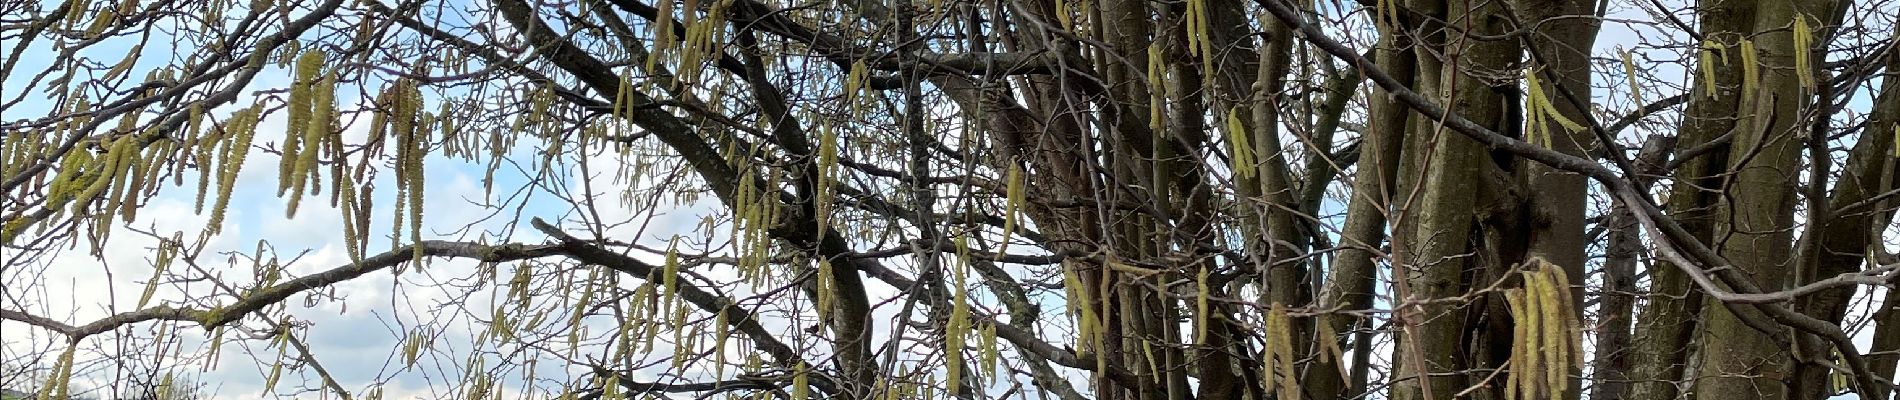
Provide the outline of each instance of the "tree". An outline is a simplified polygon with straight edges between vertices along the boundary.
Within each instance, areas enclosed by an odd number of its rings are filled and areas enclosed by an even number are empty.
[[[719,0],[95,2],[71,0],[3,5],[1,215],[0,324],[32,336],[0,348],[50,388],[132,375],[114,359],[155,360],[149,371],[218,367],[237,344],[252,358],[265,394],[376,397],[418,375],[436,397],[615,397],[662,393],[843,398],[1278,399],[1319,398],[1818,399],[1840,394],[1886,399],[1900,352],[1894,293],[1900,88],[1894,2],[1442,0],[1296,2],[1273,0],[814,1]],[[391,317],[383,369],[324,362],[322,307],[384,307]],[[61,306],[58,274],[85,267],[139,296]],[[286,240],[251,233],[260,224],[298,224],[316,213],[341,228]],[[454,190],[442,180],[480,175]]]

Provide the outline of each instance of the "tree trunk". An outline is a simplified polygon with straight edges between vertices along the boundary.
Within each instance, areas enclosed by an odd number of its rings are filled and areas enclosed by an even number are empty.
[[[1462,296],[1477,280],[1470,275],[1488,276],[1487,260],[1472,256],[1488,235],[1479,214],[1493,212],[1499,193],[1507,191],[1496,184],[1508,181],[1483,146],[1468,137],[1434,129],[1437,135],[1429,146],[1415,231],[1403,252],[1399,272],[1408,281],[1409,293],[1401,290],[1402,303]],[[1498,89],[1505,85],[1515,86],[1515,79],[1496,81],[1491,78],[1511,72],[1519,58],[1520,46],[1510,41],[1476,40],[1472,35],[1499,35],[1510,30],[1503,5],[1495,3],[1452,4],[1447,11],[1447,25],[1463,27],[1467,33],[1452,33],[1444,47],[1446,64],[1441,72],[1439,88],[1450,92],[1437,94],[1452,99],[1448,107],[1469,119],[1496,129],[1505,121],[1504,100]],[[1407,330],[1401,350],[1410,369],[1400,376],[1422,377],[1395,384],[1395,399],[1448,399],[1465,389],[1468,383],[1490,374],[1470,368],[1487,367],[1489,356],[1473,358],[1463,339],[1468,329],[1487,329],[1468,324],[1466,304],[1434,302],[1406,305],[1409,309],[1400,311]]]
[[[1724,185],[1728,202],[1721,207],[1728,215],[1715,223],[1722,255],[1765,290],[1783,290],[1794,280],[1795,265],[1791,256],[1795,178],[1806,130],[1813,89],[1804,87],[1795,68],[1796,52],[1794,34],[1779,28],[1799,18],[1809,19],[1804,26],[1818,26],[1831,6],[1813,1],[1801,7],[1787,2],[1758,2],[1754,30],[1761,76],[1758,88],[1743,87],[1735,137],[1728,165],[1733,173]],[[1702,367],[1698,370],[1697,397],[1701,399],[1732,399],[1747,396],[1769,399],[1787,398],[1792,355],[1772,338],[1781,332],[1761,332],[1742,323],[1727,307],[1712,302],[1704,306]]]
[[[1713,64],[1699,67],[1713,71],[1713,76],[1697,74],[1688,94],[1691,98],[1679,134],[1674,159],[1682,165],[1672,173],[1676,177],[1667,200],[1667,213],[1699,240],[1707,242],[1712,238],[1716,214],[1713,209],[1728,156],[1727,145],[1711,144],[1729,133],[1735,122],[1741,68],[1738,63],[1719,63],[1719,53],[1696,62]],[[1651,270],[1651,284],[1646,305],[1640,313],[1634,341],[1631,398],[1638,400],[1672,400],[1679,397],[1692,349],[1691,343],[1699,327],[1703,298],[1695,291],[1688,275],[1675,265],[1659,265]],[[1754,1],[1705,0],[1697,2],[1701,22],[1700,35],[1713,40],[1733,41],[1740,32],[1753,29]],[[1705,146],[1716,146],[1702,154],[1687,153]]]

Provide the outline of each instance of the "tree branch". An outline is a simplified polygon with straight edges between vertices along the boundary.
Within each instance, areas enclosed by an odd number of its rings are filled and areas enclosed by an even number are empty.
[[[542,257],[559,254],[559,248],[552,246],[529,246],[514,244],[491,246],[465,242],[425,241],[415,245],[406,246],[314,274],[258,289],[232,303],[207,310],[198,310],[161,305],[138,310],[119,313],[78,326],[68,325],[58,321],[13,310],[0,309],[0,319],[22,322],[57,332],[74,340],[113,330],[125,325],[147,321],[160,320],[197,322],[207,330],[238,320],[251,313],[282,301],[299,292],[325,287],[408,261],[415,255],[415,246],[421,246],[423,254],[430,256],[442,256],[475,259],[486,262],[500,262]]]

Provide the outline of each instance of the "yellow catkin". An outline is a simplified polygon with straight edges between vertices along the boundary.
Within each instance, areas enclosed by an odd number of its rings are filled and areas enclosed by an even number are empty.
[[[330,165],[331,175],[335,181],[331,186],[329,203],[330,207],[338,207],[343,196],[343,185],[352,184],[352,178],[349,174],[350,169],[344,154],[344,144],[342,138],[337,135],[327,135],[325,141],[325,150],[324,154],[329,156],[332,161]],[[322,192],[321,188],[312,188],[312,192]]]
[[[264,383],[264,393],[272,393],[276,384],[280,379],[282,374],[283,364],[280,360],[272,363],[271,368]]]
[[[1527,110],[1525,119],[1524,140],[1529,143],[1542,147],[1546,147],[1544,138],[1549,136],[1547,122],[1540,103],[1544,99],[1534,73],[1527,69],[1525,74],[1526,82],[1526,92],[1524,110]]]
[[[1706,96],[1713,98],[1717,95],[1715,71],[1716,52],[1724,50],[1723,44],[1710,40],[1705,40],[1702,45],[1699,55],[1698,64],[1702,75],[1702,79],[1708,84],[1704,84]],[[1721,59],[1726,60],[1726,54],[1723,54]]]
[[[71,4],[63,22],[66,24],[66,28],[70,30],[74,26],[88,14],[90,4],[90,0],[77,0],[70,3]]]
[[[1642,107],[1645,105],[1637,78],[1637,70],[1632,58],[1632,52],[1626,50],[1621,53],[1621,59],[1630,93],[1633,103],[1636,107]]]
[[[964,360],[963,351],[965,341],[970,325],[970,307],[968,303],[967,275],[963,266],[952,267],[954,293],[952,300],[952,310],[945,328],[946,384],[948,392],[952,395],[957,394],[961,386]],[[957,237],[960,252],[967,254],[967,236]]]
[[[1528,346],[1524,344],[1529,325],[1525,320],[1527,314],[1524,304],[1523,290],[1512,289],[1505,292],[1506,301],[1509,311],[1515,320],[1513,327],[1512,344],[1509,361],[1511,368],[1510,374],[1507,378],[1505,392],[1507,400],[1524,399],[1533,399],[1532,395],[1528,393],[1521,393],[1529,389],[1522,383],[1531,367],[1527,361],[1525,354]]]
[[[1797,12],[1793,24],[1793,47],[1792,52],[1795,59],[1795,68],[1801,87],[1811,89],[1817,85],[1813,72],[1814,68],[1811,62],[1813,45],[1813,31],[1809,25],[1807,15]]]
[[[1739,45],[1741,54],[1743,71],[1743,81],[1741,91],[1742,104],[1752,107],[1752,100],[1760,89],[1760,77],[1757,48],[1752,40],[1742,39]]]
[[[1011,162],[1006,177],[1006,205],[1004,229],[997,253],[1005,254],[1020,218],[1026,199],[1026,179],[1020,165]]]
[[[1570,291],[1571,286],[1567,276],[1561,267],[1551,264],[1545,263],[1545,267],[1555,284],[1553,289],[1557,294],[1553,297],[1558,299],[1559,309],[1561,311],[1564,330],[1564,341],[1568,344],[1569,358],[1575,366],[1579,368],[1583,366],[1582,362],[1581,333],[1582,335],[1581,319],[1577,312],[1577,307]]]
[[[859,96],[868,79],[868,68],[863,60],[859,59],[852,64],[846,78],[844,93],[844,101],[849,111],[849,115],[855,117],[861,115],[862,107]]]
[[[829,231],[832,200],[832,190],[837,180],[835,176],[839,158],[838,147],[838,137],[836,131],[828,124],[820,122],[820,144],[817,169],[818,177],[816,178],[817,194],[814,199],[815,217],[819,228],[817,234],[821,242],[824,238],[825,233]]]
[[[420,351],[423,346],[424,336],[419,332],[412,332],[403,345],[402,352],[405,368],[413,368],[419,359]]]
[[[86,168],[93,163],[95,158],[91,151],[75,151],[70,153],[61,161],[57,172],[49,186],[47,208],[52,209],[59,209],[65,201],[70,201],[82,188],[92,185],[87,179],[89,172]]]
[[[155,398],[160,399],[170,399],[172,395],[175,382],[173,372],[167,371],[157,386]]]
[[[76,343],[69,343],[67,348],[63,351],[57,360],[50,375],[48,384],[41,391],[40,399],[45,400],[68,399],[71,374],[75,360]]]
[[[1076,27],[1072,16],[1073,12],[1072,8],[1069,4],[1071,0],[1056,0],[1056,16],[1060,27],[1067,31],[1074,31]]]
[[[1275,339],[1279,348],[1276,352],[1278,356],[1275,368],[1279,376],[1280,388],[1283,394],[1280,398],[1288,400],[1297,400],[1301,399],[1302,391],[1297,380],[1297,372],[1294,366],[1295,360],[1298,356],[1293,350],[1293,338],[1291,333],[1293,325],[1284,304],[1274,303],[1271,310],[1272,316],[1279,321]]]
[[[570,347],[570,353],[577,344],[583,327],[582,322],[592,304],[593,298],[602,269],[590,267],[588,277],[581,283],[582,289],[581,298],[576,302],[568,324],[570,328],[567,340]]]
[[[287,131],[280,146],[279,183],[277,194],[281,196],[288,192],[296,176],[296,166],[300,157],[299,152],[314,151],[303,147],[316,147],[311,143],[306,143],[304,133],[309,127],[312,111],[313,98],[312,93],[320,80],[319,76],[323,61],[323,54],[317,50],[304,53],[296,59],[288,101]]]
[[[163,181],[162,177],[166,167],[171,166],[168,160],[178,159],[179,149],[179,142],[166,139],[157,142],[149,148],[148,155],[144,157],[141,162],[144,169],[142,178],[134,186],[135,190],[141,197],[155,195]],[[128,221],[133,219],[133,215],[126,215]],[[154,132],[147,135],[157,136]]]
[[[422,245],[421,220],[423,213],[424,174],[422,170],[423,162],[428,145],[428,129],[420,124],[422,98],[415,81],[404,79],[396,82],[379,96],[379,104],[388,109],[388,113],[376,113],[372,118],[370,143],[381,142],[385,134],[393,136],[396,141],[396,198],[391,247],[400,247],[402,228],[406,220],[410,233],[409,240],[417,246],[412,246],[411,263],[420,266],[425,260],[425,249]]]
[[[99,233],[102,238],[109,233],[115,213],[122,221],[131,222],[136,216],[137,205],[136,200],[140,186],[144,185],[147,164],[155,164],[140,155],[144,134],[140,134],[119,139],[125,142],[127,149],[119,155],[117,170],[113,172],[114,180],[113,187],[106,200],[108,205],[100,211],[106,218],[99,228]],[[146,148],[156,151],[161,147],[155,144]]]
[[[0,135],[0,146],[4,146],[4,158],[0,160],[0,176],[13,176],[15,171],[22,162],[27,145],[25,143],[28,137],[36,137],[36,132],[30,132],[26,134],[16,134]]]
[[[1208,282],[1209,271],[1204,264],[1196,272],[1195,327],[1194,341],[1196,345],[1205,344],[1207,338],[1210,315],[1209,301],[1210,289]]]
[[[1065,286],[1069,292],[1070,309],[1075,310],[1078,328],[1077,347],[1093,348],[1097,327],[1097,319],[1089,291],[1074,266],[1065,266]]]
[[[1339,345],[1339,335],[1329,323],[1316,323],[1317,331],[1317,337],[1321,339],[1318,344],[1321,348],[1320,356],[1322,360],[1329,361],[1340,369],[1341,376],[1349,376],[1343,357],[1343,350]]]
[[[668,249],[665,255],[664,266],[660,280],[662,284],[662,291],[661,304],[671,308],[677,295],[678,278],[680,267],[678,248],[679,237],[675,236],[670,241]]]
[[[112,67],[101,79],[103,81],[112,81],[116,80],[131,69],[142,52],[144,44],[143,42],[126,52],[126,56]]]
[[[726,343],[729,336],[729,325],[728,308],[721,308],[716,314],[714,322],[715,330],[715,339],[713,350],[715,356],[714,379],[724,379],[724,368],[726,364]]]
[[[236,180],[250,148],[258,115],[262,109],[256,106],[235,113],[227,124],[231,138],[224,148],[223,162],[219,168],[219,180],[218,191],[207,228],[212,235],[221,232],[222,226]]]
[[[1276,360],[1282,347],[1278,341],[1278,331],[1282,329],[1280,325],[1285,322],[1281,319],[1276,318],[1271,307],[1263,321],[1263,338],[1265,342],[1262,347],[1262,354],[1260,358],[1263,367],[1260,373],[1261,384],[1265,395],[1271,396],[1280,390],[1276,380],[1277,368]]]
[[[339,210],[341,214],[343,224],[346,252],[352,262],[360,262],[363,257],[363,248],[362,243],[366,242],[366,235],[367,226],[358,223],[359,216],[366,214],[358,200],[355,188],[354,180],[338,171],[335,186],[338,190],[337,196],[340,201]],[[339,168],[343,164],[340,156],[336,161]]]
[[[178,249],[174,241],[161,241],[156,253],[154,270],[152,275],[147,282],[135,308],[142,309],[148,304],[155,294],[158,282],[163,276],[175,256]]]
[[[88,205],[108,188],[112,182],[119,180],[118,173],[122,170],[121,166],[124,162],[125,154],[137,151],[135,147],[137,138],[126,136],[113,141],[106,155],[94,161],[88,173],[96,175],[76,196],[70,212],[74,215],[82,215],[83,208]]]
[[[1541,292],[1542,281],[1536,278],[1536,274],[1529,272],[1523,272],[1525,297],[1524,307],[1526,311],[1519,323],[1525,325],[1526,335],[1515,343],[1525,349],[1524,364],[1526,368],[1523,382],[1529,389],[1525,398],[1539,398],[1536,394],[1545,392],[1545,377],[1550,363],[1546,360],[1545,325]]]
[[[401,248],[402,229],[406,226],[403,219],[407,214],[404,210],[408,198],[407,194],[408,186],[402,183],[406,181],[401,170],[404,163],[399,159],[397,163],[398,170],[397,176],[396,195],[393,200],[392,209],[393,213],[391,226],[390,243],[391,248]],[[404,270],[403,265],[397,265],[392,273],[400,275]],[[363,192],[367,194],[372,192]]]
[[[310,91],[310,99],[306,101],[312,108],[301,141],[310,147],[299,154],[292,165],[290,191],[286,212],[286,218],[294,217],[307,186],[319,173],[316,167],[320,151],[319,147],[335,128],[335,92],[336,76],[333,72],[323,75]]]
[[[817,276],[815,279],[817,296],[815,300],[815,310],[821,321],[828,321],[835,304],[835,296],[832,284],[835,278],[833,267],[828,259],[821,259],[818,264]]]
[[[1239,112],[1240,107],[1235,107],[1229,110],[1227,118],[1227,129],[1229,137],[1230,150],[1232,154],[1230,169],[1232,168],[1236,176],[1242,179],[1251,179],[1254,175],[1254,171],[1256,163],[1253,156],[1253,150],[1249,139],[1250,133],[1246,129]]]
[[[807,368],[803,361],[799,361],[794,367],[793,372],[791,394],[791,400],[807,400],[809,393]]]
[[[1586,131],[1588,128],[1564,116],[1556,107],[1545,90],[1534,69],[1526,71],[1526,80],[1530,94],[1535,100],[1538,108],[1530,111],[1540,113],[1550,121],[1556,122],[1570,132]],[[1544,147],[1548,148],[1552,146],[1553,135],[1546,131],[1542,137]]]
[[[1562,300],[1566,291],[1561,289],[1548,269],[1537,274],[1540,281],[1538,286],[1543,324],[1546,371],[1546,384],[1553,396],[1560,398],[1566,390],[1568,379],[1568,367],[1571,362],[1571,356],[1567,325],[1563,315],[1565,306]]]
[[[81,37],[88,39],[96,38],[103,34],[105,30],[112,26],[114,21],[119,19],[118,13],[112,7],[108,7],[101,10],[97,17],[94,18],[92,23]]]
[[[998,360],[1000,356],[1000,351],[997,346],[996,322],[992,321],[989,323],[985,324],[980,333],[980,346],[983,350],[983,355],[980,363],[981,373],[989,379],[989,384],[996,384],[997,374],[996,369]],[[1150,359],[1152,363],[1152,355]]]

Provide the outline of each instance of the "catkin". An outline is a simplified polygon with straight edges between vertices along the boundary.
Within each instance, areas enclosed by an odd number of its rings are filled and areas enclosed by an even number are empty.
[[[324,56],[321,51],[310,51],[301,53],[296,59],[292,82],[289,93],[287,130],[283,143],[280,147],[279,178],[278,197],[290,191],[294,180],[298,178],[299,153],[315,151],[316,145],[306,140],[305,132],[310,129],[315,100],[313,93],[319,85],[322,64]],[[287,47],[286,56],[293,50]],[[288,214],[294,214],[294,207]]]
[[[1511,375],[1507,382],[1507,395],[1516,399],[1560,398],[1569,390],[1569,368],[1582,368],[1581,328],[1574,302],[1570,295],[1568,278],[1560,267],[1538,259],[1533,259],[1526,264],[1528,268],[1520,273],[1523,279],[1523,288],[1505,291],[1506,302],[1515,321],[1511,357]]]
[[[294,217],[300,202],[305,193],[306,184],[314,180],[320,174],[316,168],[321,145],[334,129],[336,75],[328,72],[315,84],[309,94],[310,100],[306,101],[312,108],[308,118],[308,126],[303,131],[303,137],[301,141],[310,147],[299,154],[290,173],[291,185],[291,196],[288,202],[286,213],[287,218]],[[306,54],[319,54],[315,51]]]
[[[677,43],[677,37],[672,26],[673,18],[673,0],[659,0],[657,6],[658,10],[655,15],[655,22],[652,26],[654,41],[654,50],[647,60],[646,68],[654,71],[659,59],[664,58]]]
[[[77,343],[68,343],[68,347],[64,350],[56,361],[46,388],[41,390],[41,400],[68,399],[71,374],[73,367]]]
[[[135,307],[137,309],[143,309],[155,295],[157,284],[176,255],[178,248],[175,242],[161,239],[156,254],[154,271],[147,283]]]
[[[1536,274],[1537,301],[1541,315],[1542,323],[1539,327],[1543,330],[1542,347],[1545,353],[1544,359],[1546,384],[1553,397],[1561,398],[1567,379],[1567,366],[1569,362],[1569,345],[1565,339],[1567,331],[1563,317],[1561,295],[1556,283],[1548,273],[1540,271]]]
[[[1716,51],[1724,51],[1724,47],[1721,43],[1711,40],[1704,40],[1699,54],[1699,58],[1697,62],[1704,81],[1709,83],[1704,85],[1705,89],[1705,95],[1712,98],[1717,95],[1715,69]],[[1726,64],[1726,54],[1724,53],[1722,58]]]
[[[1637,71],[1634,63],[1632,59],[1632,52],[1626,50],[1621,53],[1621,59],[1630,93],[1634,106],[1639,107],[1643,107],[1645,103],[1643,99],[1640,87],[1637,81]]]
[[[1527,359],[1526,355],[1524,339],[1528,337],[1529,325],[1525,319],[1527,315],[1523,290],[1505,290],[1506,303],[1510,313],[1517,319],[1513,325],[1513,345],[1509,360],[1511,367],[1511,374],[1507,377],[1505,392],[1507,400],[1524,399],[1530,399],[1535,398],[1529,393],[1519,394],[1530,389],[1524,383],[1526,377],[1531,376],[1527,372],[1532,368]]]
[[[970,322],[970,310],[965,269],[956,266],[953,270],[953,282],[954,292],[952,302],[952,310],[945,327],[946,384],[949,394],[956,395],[959,391],[964,362],[963,349]]]
[[[114,140],[106,155],[92,163],[95,167],[89,167],[88,174],[93,176],[75,198],[70,212],[75,216],[80,215],[84,207],[90,203],[107,189],[112,182],[119,180],[116,175],[121,169],[127,151],[137,151],[133,146],[136,139],[127,135]]]
[[[660,278],[662,285],[661,289],[662,293],[661,302],[665,307],[673,307],[678,291],[678,278],[681,266],[679,258],[678,247],[679,238],[676,236],[670,240],[668,249],[665,255],[664,266]]]
[[[226,125],[232,138],[224,147],[223,162],[219,168],[219,180],[218,191],[207,228],[211,234],[220,233],[228,206],[231,194],[251,144],[258,115],[263,110],[256,106],[235,113]]]
[[[1261,374],[1261,383],[1264,389],[1264,393],[1269,395],[1280,393],[1279,398],[1297,400],[1301,394],[1293,365],[1298,355],[1294,354],[1291,331],[1293,330],[1291,319],[1284,305],[1276,302],[1271,305],[1264,318],[1264,343],[1261,361],[1265,367]]]
[[[836,181],[835,176],[839,158],[838,149],[838,137],[836,132],[829,124],[820,122],[820,145],[816,170],[818,175],[816,179],[817,195],[813,200],[818,230],[818,238],[821,242],[828,230],[832,201],[832,190]]]
[[[1253,150],[1249,140],[1250,132],[1246,131],[1245,127],[1239,114],[1240,107],[1233,107],[1227,115],[1227,129],[1232,155],[1230,167],[1236,176],[1242,179],[1252,179],[1256,163],[1253,156]]]
[[[1793,24],[1793,50],[1796,73],[1802,88],[1811,89],[1817,86],[1812,64],[1813,32],[1809,25],[1807,15],[1797,12]]]
[[[1210,288],[1208,281],[1209,269],[1203,264],[1196,273],[1196,297],[1195,302],[1196,312],[1194,341],[1196,345],[1202,345],[1206,343],[1210,316],[1209,299]]]
[[[1741,92],[1742,104],[1748,107],[1754,106],[1752,100],[1760,88],[1760,76],[1756,44],[1751,40],[1744,38],[1740,43],[1743,72],[1743,80]]]
[[[999,244],[997,254],[1006,254],[1009,244],[1021,217],[1023,207],[1026,203],[1026,181],[1023,170],[1018,164],[1012,162],[1006,176],[1006,202],[1005,221],[1002,239]]]
[[[803,361],[799,361],[794,367],[793,372],[793,378],[791,394],[791,400],[807,400],[809,395],[808,378],[806,369],[806,365]]]
[[[1578,368],[1583,367],[1582,360],[1581,336],[1582,330],[1580,317],[1577,312],[1577,307],[1570,291],[1571,286],[1567,276],[1561,267],[1546,262],[1544,265],[1547,272],[1555,284],[1553,288],[1554,293],[1553,298],[1557,300],[1562,316],[1564,340],[1568,345],[1568,359]]]
[[[724,368],[726,364],[726,342],[729,336],[728,315],[728,308],[720,308],[716,314],[714,322],[715,330],[713,352],[715,356],[714,379],[724,379]]]

